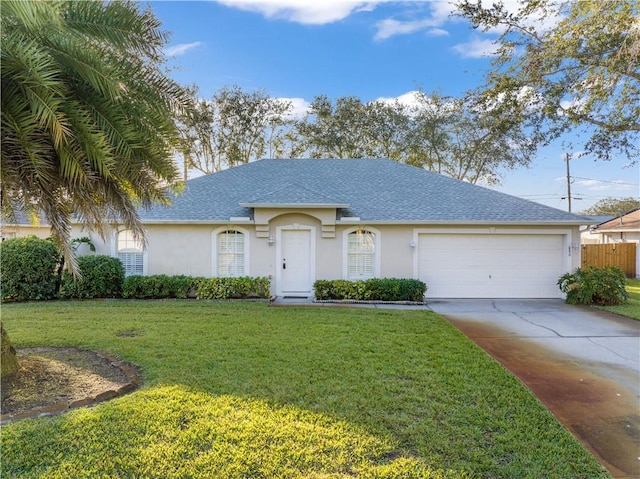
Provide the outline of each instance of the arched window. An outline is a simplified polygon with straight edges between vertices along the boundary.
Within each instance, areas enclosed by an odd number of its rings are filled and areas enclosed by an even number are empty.
[[[123,265],[125,270],[125,276],[138,275],[144,275],[144,253],[142,243],[135,239],[133,232],[130,230],[123,230],[118,233],[117,242],[117,254]]]
[[[245,234],[236,230],[226,230],[217,234],[217,252],[217,268],[216,275],[222,277],[232,277],[243,276],[247,274],[245,267]]]
[[[354,280],[359,279],[366,279],[376,277],[378,273],[378,235],[373,231],[362,229],[357,229],[346,234],[346,279]]]

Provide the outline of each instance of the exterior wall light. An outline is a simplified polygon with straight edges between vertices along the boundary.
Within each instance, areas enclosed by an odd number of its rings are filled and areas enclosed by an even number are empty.
[[[269,236],[268,241],[268,243],[270,246],[274,244],[275,242],[275,238],[273,236]]]

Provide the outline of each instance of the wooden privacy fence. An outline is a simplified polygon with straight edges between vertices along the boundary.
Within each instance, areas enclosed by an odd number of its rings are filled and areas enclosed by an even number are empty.
[[[609,244],[588,244],[582,245],[581,264],[582,268],[589,267],[597,267],[614,266],[620,268],[628,278],[635,278],[636,274],[636,265],[637,243],[611,243]]]

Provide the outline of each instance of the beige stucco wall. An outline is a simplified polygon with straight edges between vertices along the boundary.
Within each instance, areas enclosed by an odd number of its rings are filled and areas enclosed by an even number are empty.
[[[226,229],[238,229],[247,233],[249,240],[247,273],[252,276],[270,276],[275,291],[276,265],[278,242],[270,244],[269,237],[276,239],[279,228],[294,226],[315,228],[315,279],[338,279],[344,277],[344,262],[345,232],[358,228],[370,228],[379,233],[380,256],[378,277],[412,278],[416,275],[413,256],[417,254],[415,245],[418,232],[425,229],[465,233],[473,232],[493,234],[497,231],[519,233],[536,231],[547,234],[565,234],[564,257],[566,270],[571,271],[580,266],[580,233],[578,227],[485,226],[383,225],[361,223],[357,224],[335,224],[335,235],[323,233],[322,223],[325,218],[306,215],[299,212],[285,210],[271,215],[268,224],[268,237],[263,232],[259,238],[253,224],[184,225],[169,224],[147,225],[147,251],[145,255],[145,275],[157,274],[201,276],[207,277],[214,276],[213,237],[216,232]],[[90,234],[80,226],[74,226],[72,237],[90,236],[97,249],[96,254],[116,255],[115,232],[109,233],[104,241],[96,233]],[[19,236],[34,234],[40,237],[48,237],[48,228],[18,227],[11,230],[6,225],[3,230]]]
[[[9,239],[18,237],[37,236],[38,238],[45,239],[50,236],[50,229],[49,227],[3,224],[0,228],[0,232],[2,239]]]
[[[640,232],[626,231],[622,233],[618,232],[602,233],[598,235],[602,238],[600,243],[618,243],[622,242],[627,243],[640,243]]]
[[[180,227],[165,225],[149,225],[147,228],[146,275],[164,274],[171,275],[211,276],[212,259],[211,244],[212,227],[208,225],[180,225]]]

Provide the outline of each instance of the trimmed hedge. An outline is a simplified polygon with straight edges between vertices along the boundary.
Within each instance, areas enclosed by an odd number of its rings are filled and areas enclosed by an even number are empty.
[[[122,298],[149,299],[192,298],[214,300],[228,299],[269,298],[270,282],[266,277],[251,278],[253,277],[211,278],[180,276],[154,275],[152,276],[131,276],[125,279],[122,294]]]
[[[198,283],[197,290],[197,299],[212,299],[216,300],[223,299],[267,298],[269,297],[270,291],[270,280],[266,277],[217,277],[203,279]]]
[[[82,278],[77,280],[67,271],[63,272],[59,292],[56,290],[58,278],[56,272],[61,257],[53,242],[32,236],[7,240],[3,242],[0,251],[0,260],[2,264],[2,275],[0,281],[2,301],[48,300],[57,298],[68,299],[114,298],[150,299],[189,298],[221,300],[226,299],[268,298],[270,294],[270,280],[266,277],[208,278],[199,277],[158,275],[125,277],[124,267],[119,259],[103,255],[91,255],[77,257],[78,265]]]
[[[56,294],[56,285],[57,279],[55,272],[59,259],[59,254],[57,248],[51,241],[40,239],[34,236],[10,239],[3,242],[0,248],[0,261],[2,265],[2,275],[0,280],[1,298],[4,302],[14,301],[47,300],[53,299]]]
[[[427,288],[426,284],[421,281],[413,279],[381,278],[351,281],[345,280],[318,280],[314,283],[315,299],[322,300],[402,301],[422,302]]]
[[[566,302],[570,304],[576,304],[617,305],[626,303],[629,297],[626,287],[626,279],[622,270],[616,267],[604,267],[602,268],[591,267],[583,269],[579,268],[573,273],[567,273],[561,276],[557,283],[561,291],[566,294]]]
[[[123,284],[125,276],[124,267],[119,259],[104,255],[86,255],[77,258],[78,266],[81,276],[80,280],[74,279],[70,272],[66,271],[63,273],[59,296],[64,299],[121,298]]]
[[[122,293],[122,298],[147,299],[162,299],[175,298],[182,299],[191,297],[195,297],[195,291],[200,281],[204,280],[204,278],[195,278],[183,275],[173,276],[163,275],[140,276],[136,275],[127,277],[124,282]]]

